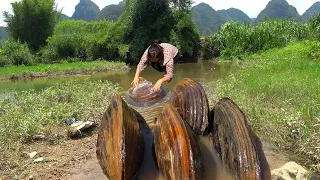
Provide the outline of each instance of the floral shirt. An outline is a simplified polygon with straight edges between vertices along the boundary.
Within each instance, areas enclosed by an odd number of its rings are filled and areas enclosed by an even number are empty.
[[[169,80],[170,82],[173,77],[174,62],[174,58],[178,53],[178,49],[174,46],[168,43],[160,43],[162,44],[158,44],[163,48],[164,60],[163,64],[166,68],[166,73],[165,78],[166,76]],[[147,65],[148,61],[148,49],[150,48],[147,48],[141,58],[137,68],[138,68],[140,72],[144,70]]]

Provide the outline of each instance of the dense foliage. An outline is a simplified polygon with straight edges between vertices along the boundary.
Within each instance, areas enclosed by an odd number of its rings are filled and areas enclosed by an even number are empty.
[[[99,7],[93,2],[90,0],[80,0],[80,2],[76,5],[75,10],[75,11],[72,16],[73,19],[77,19],[78,20],[80,19],[88,21],[92,21],[97,20],[99,15],[100,11]]]
[[[13,65],[17,66],[22,65],[30,65],[34,64],[35,59],[34,55],[30,52],[28,47],[26,43],[23,44],[18,42],[6,40],[0,47],[0,67],[8,66]]]
[[[66,20],[57,24],[55,27],[53,36],[48,38],[48,44],[41,52],[44,62],[42,63],[50,63],[55,62],[59,60],[63,60],[67,59],[70,61],[75,61],[84,60],[89,61],[99,59],[113,59],[117,56],[115,54],[118,50],[112,44],[108,44],[105,40],[109,37],[113,27],[115,26],[114,22],[104,20],[98,21],[89,22],[82,20]]]
[[[9,12],[4,12],[5,22],[7,23],[7,27],[10,34],[15,40],[19,40],[23,43],[27,43],[30,49],[34,50],[38,50],[42,46],[46,44],[46,39],[52,35],[54,27],[57,22],[59,18],[58,14],[55,8],[55,0],[24,0],[20,1],[14,2],[12,4],[13,15],[8,13]]]
[[[221,30],[210,36],[205,39],[204,46],[204,53],[203,55],[205,59],[209,59],[220,56],[227,59],[230,58],[242,58],[245,54],[249,54],[278,47],[284,47],[292,41],[298,41],[303,40],[310,37],[309,24],[299,23],[289,20],[270,20],[259,23],[254,26],[250,24],[237,23],[232,21],[228,22],[222,26]]]
[[[295,7],[292,6],[288,4],[289,3],[285,0],[272,0],[267,4],[266,8],[261,11],[258,16],[256,20],[256,22],[261,22],[268,19],[276,19],[278,18],[283,19],[281,18],[289,19],[297,21],[301,21],[302,19],[298,13]]]
[[[121,16],[117,23],[121,25],[118,26],[122,26],[124,34],[123,39],[126,44],[128,44],[129,49],[128,58],[128,63],[137,63],[146,48],[156,40],[158,39],[162,42],[168,42],[179,47],[182,54],[196,55],[197,50],[199,43],[199,33],[196,28],[190,17],[189,12],[187,7],[183,8],[170,8],[171,1],[164,0],[160,1],[148,0],[139,1],[135,0],[126,1],[125,11]],[[178,10],[183,9],[185,10]]]

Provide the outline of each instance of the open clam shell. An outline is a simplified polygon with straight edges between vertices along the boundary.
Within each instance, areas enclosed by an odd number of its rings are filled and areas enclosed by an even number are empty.
[[[245,115],[241,109],[237,106],[235,102],[227,98],[222,98],[214,107],[211,117],[213,117],[213,129],[212,134],[213,138],[212,140],[214,146],[219,153],[223,164],[230,172],[235,180],[250,180],[271,179],[270,169],[262,149],[262,145],[258,137],[254,133],[249,125]]]
[[[185,78],[179,82],[173,89],[169,97],[169,100],[172,105],[177,108],[178,111],[181,116],[191,127],[196,133],[203,135],[207,129],[209,124],[209,106],[207,97],[203,88],[200,84],[196,82],[189,78]]]
[[[126,94],[125,98],[128,104],[139,107],[145,107],[150,106],[154,104],[159,103],[165,100],[168,93],[168,90],[165,88],[161,87],[159,91],[155,92],[152,92],[151,89],[154,85],[153,83],[148,81],[143,78],[140,78],[138,86],[134,88],[133,87],[129,89],[126,93]]]
[[[170,179],[182,180],[186,179],[190,180],[203,179],[204,175],[204,163],[201,151],[199,146],[198,139],[194,135],[191,129],[184,121],[180,116],[174,107],[167,101],[159,114],[154,129],[154,140],[155,152],[158,165],[160,171],[164,178],[169,180]]]
[[[104,114],[98,133],[97,144],[97,151],[96,149],[97,158],[104,173],[111,180],[131,180],[133,176],[137,173],[142,163],[144,155],[144,139],[138,123],[137,118],[133,111],[122,99],[118,94],[112,100],[109,107]]]

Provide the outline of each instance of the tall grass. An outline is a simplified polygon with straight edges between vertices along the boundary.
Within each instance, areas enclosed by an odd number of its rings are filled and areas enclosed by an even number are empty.
[[[223,25],[219,31],[212,35],[206,38],[204,45],[204,50],[203,55],[205,59],[211,59],[219,56],[223,59],[238,58],[242,59],[245,54],[252,54],[260,51],[264,51],[272,48],[283,47],[287,45],[292,41],[300,41],[310,37],[310,31],[309,24],[305,23],[298,23],[294,21],[290,20],[269,20],[262,22],[255,25],[254,26],[248,23],[237,23],[233,21],[228,22]]]
[[[82,81],[73,81],[65,83],[57,84],[40,92],[30,91],[20,92],[16,92],[10,97],[0,99],[0,150],[2,145],[10,145],[10,142],[23,142],[29,140],[33,135],[40,134],[50,134],[50,129],[57,125],[62,125],[67,120],[71,118],[75,118],[78,120],[95,120],[100,119],[100,117],[109,103],[110,98],[121,89],[118,85],[114,85],[107,81],[106,82],[98,81],[94,82],[86,80]]]
[[[249,56],[247,61],[244,64],[238,71],[224,79],[219,80],[216,84],[211,84],[211,87],[215,87],[215,97],[209,97],[213,102],[223,97],[229,97],[235,100],[245,112],[254,128],[262,134],[268,139],[273,141],[280,147],[289,148],[294,152],[309,158],[303,159],[310,165],[312,160],[320,157],[320,141],[319,137],[320,117],[320,60],[310,60],[309,55],[314,46],[318,42],[304,41],[306,42],[295,43],[280,49],[273,49],[262,53]],[[319,165],[319,159],[312,162]]]

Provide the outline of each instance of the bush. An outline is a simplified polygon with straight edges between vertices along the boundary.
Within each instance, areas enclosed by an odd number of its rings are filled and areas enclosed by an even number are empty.
[[[115,31],[114,29],[115,23],[111,21],[104,20],[91,22],[87,22],[82,20],[65,20],[56,25],[54,35],[48,38],[48,46],[42,51],[43,59],[46,61],[52,62],[61,60],[72,59],[72,61],[76,60],[78,57],[78,61],[82,60],[89,61],[99,59],[107,59],[113,60],[119,57],[118,50],[118,44],[121,42],[119,41],[112,40],[118,36],[114,36]]]
[[[30,52],[26,43],[22,44],[18,42],[7,40],[9,41],[5,41],[1,48],[2,50],[1,54],[0,55],[0,67],[2,67],[12,65],[18,66],[19,65],[28,65],[26,66],[33,65],[34,63],[34,59],[35,59],[34,55]]]

